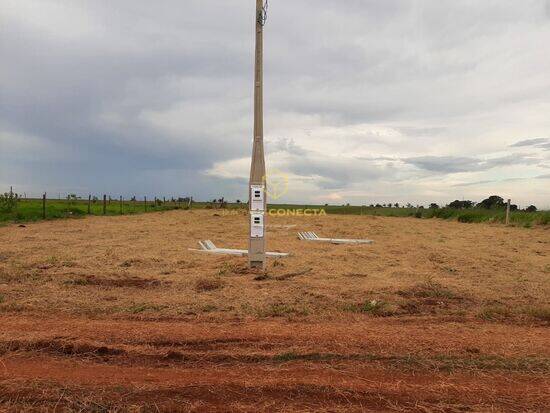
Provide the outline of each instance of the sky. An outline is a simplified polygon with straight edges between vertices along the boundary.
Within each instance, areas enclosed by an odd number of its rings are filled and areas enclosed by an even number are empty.
[[[286,185],[275,202],[355,204],[387,203],[444,204],[458,198],[477,201],[496,193],[520,205],[550,206],[550,0],[270,0],[265,35],[265,134],[268,182]],[[252,141],[255,1],[251,0],[165,0],[158,2],[139,0],[2,0],[0,11],[0,192],[10,188],[28,195],[102,194],[170,197],[191,195],[198,199],[246,199]]]

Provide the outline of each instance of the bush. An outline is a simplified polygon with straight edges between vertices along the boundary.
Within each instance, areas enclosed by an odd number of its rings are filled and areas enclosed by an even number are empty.
[[[14,211],[17,207],[18,202],[20,197],[16,194],[10,191],[9,193],[0,194],[0,212],[6,213],[10,213]]]

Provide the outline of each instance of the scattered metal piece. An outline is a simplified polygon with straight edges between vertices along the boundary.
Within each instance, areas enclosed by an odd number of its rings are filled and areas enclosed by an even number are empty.
[[[364,239],[346,239],[324,238],[319,238],[315,232],[298,232],[298,236],[300,240],[308,241],[327,242],[335,244],[371,244],[375,241]]]
[[[227,255],[244,256],[248,256],[248,250],[230,249],[220,248],[216,247],[214,243],[210,240],[206,240],[198,242],[201,247],[201,249],[188,249],[191,251],[196,251],[214,254]],[[271,252],[267,252],[265,256],[278,258],[290,256],[288,253]]]

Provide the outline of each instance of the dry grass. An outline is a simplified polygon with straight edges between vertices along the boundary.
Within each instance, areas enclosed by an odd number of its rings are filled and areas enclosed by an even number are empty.
[[[195,290],[199,292],[206,292],[218,290],[224,287],[224,281],[219,278],[211,277],[209,278],[204,278],[198,279],[195,283]]]
[[[531,320],[548,322],[546,309],[550,304],[550,285],[547,281],[549,232],[541,228],[528,230],[487,225],[473,226],[444,221],[352,216],[270,218],[269,246],[272,250],[293,252],[289,259],[271,261],[265,274],[250,273],[243,258],[204,255],[188,251],[198,240],[209,238],[221,246],[246,248],[247,220],[241,216],[225,216],[208,211],[174,211],[156,214],[36,223],[23,228],[12,226],[0,228],[0,293],[4,297],[0,310],[23,312],[81,314],[103,316],[178,318],[205,317],[212,319],[263,317],[301,317],[323,319],[343,316],[350,311],[366,315],[403,315],[475,318],[491,307],[524,308],[533,307],[519,318],[513,314],[481,317],[516,322]],[[321,235],[345,237],[367,237],[376,240],[374,245],[340,246],[300,242],[295,236],[296,230],[313,230]],[[381,303],[371,308],[369,302]],[[147,309],[139,312],[145,302]]]

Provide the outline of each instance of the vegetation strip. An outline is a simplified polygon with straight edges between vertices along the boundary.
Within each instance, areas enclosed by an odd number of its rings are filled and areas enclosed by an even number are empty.
[[[162,362],[166,361],[197,364],[224,363],[278,363],[301,362],[324,363],[342,362],[379,363],[404,370],[429,370],[447,372],[459,370],[498,370],[535,373],[539,374],[550,375],[550,358],[530,356],[516,357],[505,357],[493,355],[471,354],[467,356],[459,355],[437,355],[430,357],[415,354],[403,355],[384,355],[368,353],[355,353],[347,354],[308,352],[287,352],[276,354],[240,354],[222,353],[181,351],[171,350],[157,354],[147,353],[102,345],[55,340],[24,341],[13,340],[0,342],[0,354],[44,352],[59,356],[88,358],[94,360],[134,364]]]

